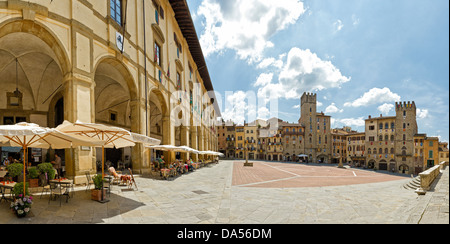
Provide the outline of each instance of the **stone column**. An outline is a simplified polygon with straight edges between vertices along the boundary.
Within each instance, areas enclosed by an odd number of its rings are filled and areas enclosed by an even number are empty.
[[[78,120],[82,122],[90,123],[95,122],[95,116],[94,89],[95,85],[92,78],[81,74],[71,73],[64,78],[64,119],[74,123]],[[74,179],[74,184],[84,183],[86,179],[85,172],[88,171],[92,173],[96,173],[96,167],[95,148],[87,147],[77,147],[79,148],[66,149],[65,158],[65,164],[66,176]]]
[[[162,144],[165,145],[174,145],[174,127],[172,126],[172,122],[169,115],[165,116],[163,116],[162,123],[163,123],[162,128],[163,140]],[[166,152],[163,152],[165,162],[168,163],[173,162],[171,161],[175,159],[175,154],[174,152],[170,152],[164,151]]]
[[[199,128],[195,126],[191,126],[190,129],[190,133],[191,143],[193,143],[189,146],[194,149],[199,150],[198,143],[198,137],[197,128]],[[200,157],[196,154],[193,154],[192,157],[195,162],[198,162],[199,158]]]
[[[186,126],[182,125],[181,128],[181,146],[189,146],[189,132],[190,128]],[[188,160],[186,159],[190,157],[190,154],[188,153],[183,153],[181,154],[181,158],[183,161]]]

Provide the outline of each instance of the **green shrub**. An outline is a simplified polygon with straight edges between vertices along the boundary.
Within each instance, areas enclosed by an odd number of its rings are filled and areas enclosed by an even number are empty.
[[[40,173],[35,167],[32,167],[28,169],[28,177],[31,179],[37,179],[39,177]]]
[[[12,192],[17,198],[20,194],[23,194],[23,182],[19,182],[21,183],[15,183],[17,184],[13,187]],[[25,186],[25,195],[28,196],[30,195],[28,188],[29,187],[29,183],[27,182]]]
[[[8,173],[10,177],[16,177],[22,174],[23,172],[23,164],[16,163],[10,164],[12,165],[7,166]]]
[[[47,173],[48,178],[49,180],[53,180],[55,177],[55,170],[52,165],[51,163],[42,163],[37,165],[37,169],[38,169],[40,173],[45,174],[43,173]]]
[[[102,176],[101,174],[98,174],[94,176],[93,179],[93,180],[95,187],[96,190],[101,190],[103,185],[103,181]]]

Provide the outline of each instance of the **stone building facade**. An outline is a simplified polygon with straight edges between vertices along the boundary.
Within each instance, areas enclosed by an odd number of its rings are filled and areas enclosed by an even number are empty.
[[[0,124],[14,123],[25,121],[48,127],[55,127],[64,120],[102,123],[121,127],[134,132],[160,139],[163,144],[186,145],[199,150],[217,150],[217,135],[213,122],[220,114],[218,107],[213,104],[214,95],[206,92],[214,90],[186,2],[182,0],[114,0],[106,1],[92,0],[56,1],[27,0],[0,0],[0,95]],[[77,148],[65,155],[65,169],[68,176],[74,178],[76,183],[85,180],[84,171],[96,172],[97,151]],[[134,172],[144,173],[150,170],[151,159],[156,155],[139,144],[134,147],[116,153],[121,160],[128,160]],[[175,157],[174,153],[163,152],[169,161]]]
[[[317,105],[316,94],[304,93],[301,99],[301,116],[298,123],[289,123],[273,117],[264,123],[258,122],[263,125],[257,127],[257,159],[273,161],[298,161],[300,153],[306,155],[308,162],[319,163],[334,163],[347,162],[355,166],[408,174],[417,174],[437,164],[441,158],[448,157],[448,150],[439,141],[437,137],[429,137],[425,134],[418,134],[418,128],[416,118],[416,109],[415,102],[404,102],[395,104],[396,110],[396,116],[384,116],[374,117],[370,116],[365,121],[365,130],[361,132],[355,131],[348,127],[331,129],[331,116],[316,112]],[[271,122],[276,122],[275,128],[270,126]],[[245,151],[240,158],[245,159]]]

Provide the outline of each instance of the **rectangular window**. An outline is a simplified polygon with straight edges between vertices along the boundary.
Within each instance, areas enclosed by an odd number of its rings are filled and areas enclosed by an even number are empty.
[[[155,51],[154,49],[155,55],[154,62],[161,67],[161,49],[159,45],[155,42],[155,48],[154,46]]]
[[[433,151],[431,149],[429,152],[429,158],[433,158]]]
[[[121,17],[122,13],[122,7],[121,0],[110,0],[110,6],[111,14],[111,18],[116,21],[119,25],[122,25],[122,21]]]
[[[180,73],[177,72],[177,89],[178,91],[182,90],[181,77]]]

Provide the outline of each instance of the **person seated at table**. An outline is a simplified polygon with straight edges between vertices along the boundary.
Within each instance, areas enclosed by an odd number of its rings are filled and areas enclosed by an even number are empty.
[[[162,169],[165,163],[163,154],[161,157],[157,159],[158,165],[159,163],[159,168]]]

